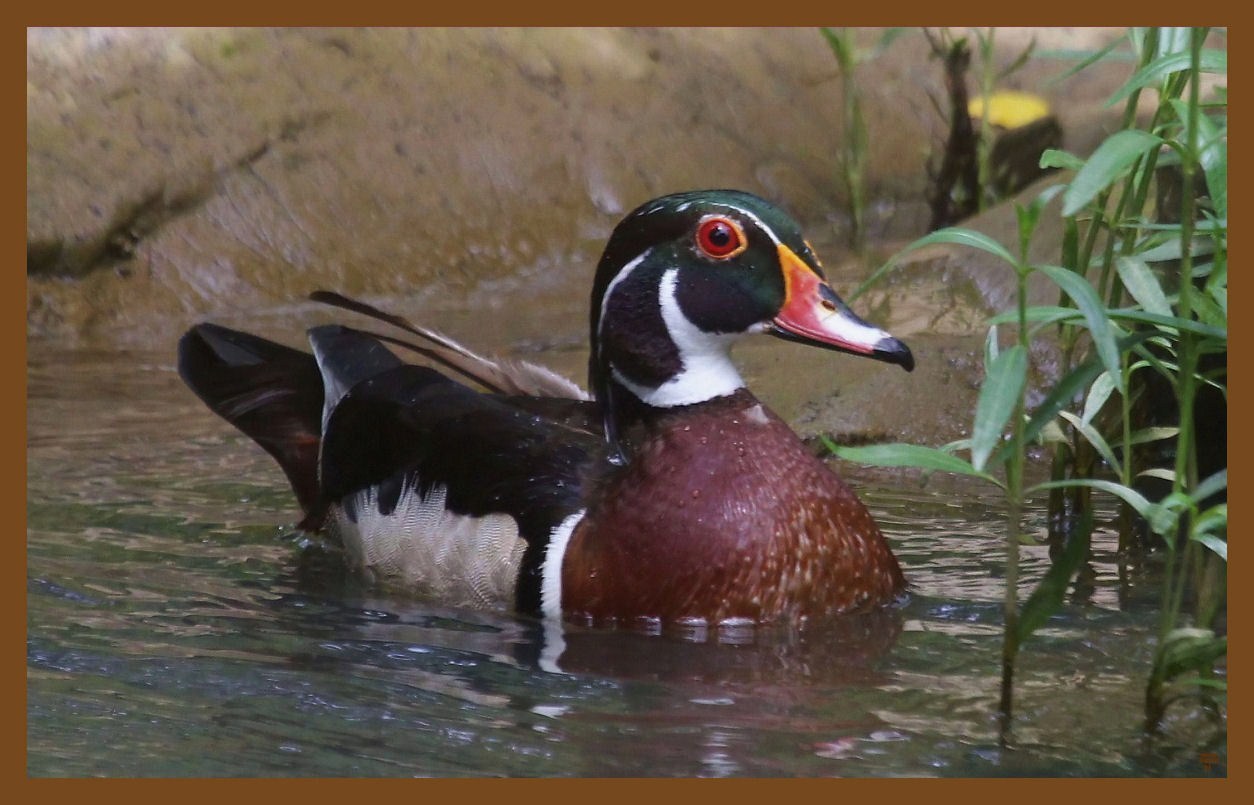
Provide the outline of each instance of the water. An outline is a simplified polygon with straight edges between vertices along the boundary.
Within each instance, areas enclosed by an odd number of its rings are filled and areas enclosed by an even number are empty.
[[[995,495],[960,483],[889,476],[858,484],[908,572],[913,594],[900,609],[793,630],[643,633],[546,630],[542,624],[505,613],[466,612],[371,593],[301,546],[288,489],[269,457],[208,413],[178,382],[171,354],[52,351],[33,343],[28,360],[28,486],[27,769],[32,776],[793,776],[1226,775],[1226,704],[1216,717],[1189,700],[1172,705],[1163,737],[1149,740],[1141,732],[1143,684],[1152,654],[1157,590],[1151,570],[1120,581],[1109,530],[1095,534],[1095,562],[1064,608],[1025,648],[1020,661],[1013,744],[1003,750],[997,740],[1003,511]],[[1024,550],[1025,593],[1048,565],[1045,548]],[[1030,510],[1030,527],[1043,528],[1043,511]]]

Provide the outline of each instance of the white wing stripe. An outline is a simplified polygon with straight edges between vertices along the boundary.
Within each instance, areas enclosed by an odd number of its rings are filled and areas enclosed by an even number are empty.
[[[542,614],[547,618],[560,618],[562,613],[561,604],[561,581],[564,556],[571,535],[587,510],[581,510],[566,517],[553,531],[549,540],[542,569],[541,604]]]

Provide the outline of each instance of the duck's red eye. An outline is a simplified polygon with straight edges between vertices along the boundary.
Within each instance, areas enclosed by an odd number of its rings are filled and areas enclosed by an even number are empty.
[[[698,228],[696,240],[699,247],[707,255],[714,258],[726,258],[738,253],[744,249],[745,243],[743,234],[739,227],[731,220],[719,217],[704,220]]]

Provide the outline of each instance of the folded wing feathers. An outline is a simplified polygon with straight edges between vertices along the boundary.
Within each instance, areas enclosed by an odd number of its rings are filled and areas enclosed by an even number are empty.
[[[453,370],[498,394],[566,398],[585,400],[591,399],[589,394],[572,381],[544,367],[521,360],[494,360],[481,355],[437,331],[416,325],[401,317],[378,309],[366,303],[329,291],[317,291],[310,295],[311,300],[359,313],[389,324],[426,340],[431,345],[419,345],[376,334],[378,338],[412,350]]]

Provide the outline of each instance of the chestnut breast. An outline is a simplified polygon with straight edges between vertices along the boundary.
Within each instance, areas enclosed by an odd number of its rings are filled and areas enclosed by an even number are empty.
[[[898,564],[869,512],[844,482],[810,452],[790,428],[743,389],[733,395],[665,413],[649,424],[628,466],[597,490],[597,499],[570,538],[562,568],[562,610],[594,619],[656,617],[668,621],[692,616],[713,623],[734,617],[763,621],[860,610],[884,604],[901,592],[905,583]]]

